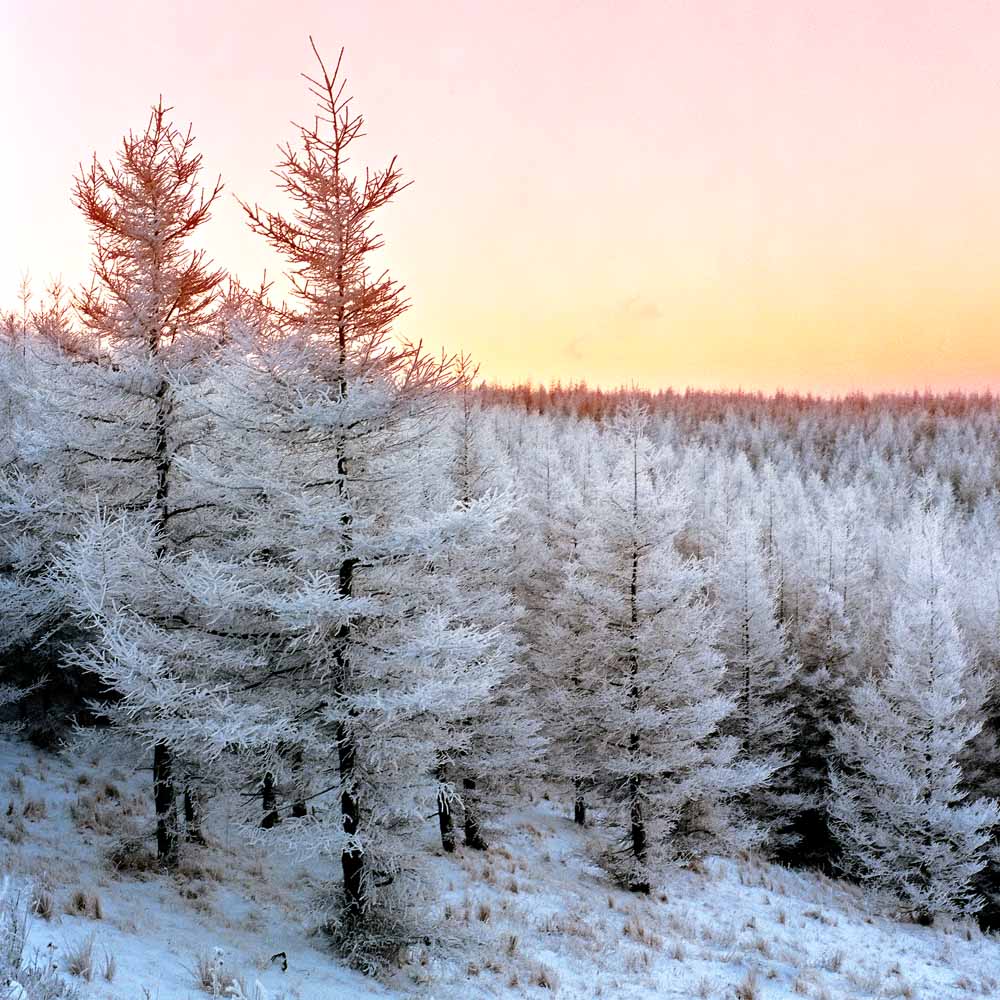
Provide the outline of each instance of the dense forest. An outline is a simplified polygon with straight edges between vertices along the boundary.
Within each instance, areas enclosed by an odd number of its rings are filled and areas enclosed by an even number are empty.
[[[397,165],[350,173],[364,122],[346,98],[339,69],[321,67],[311,84],[320,111],[283,151],[276,173],[288,212],[244,205],[250,229],[287,261],[291,301],[243,285],[192,246],[222,187],[204,186],[194,140],[161,103],[106,167],[97,159],[77,177],[73,194],[93,233],[93,284],[74,295],[58,289],[3,316],[0,342],[0,712],[35,742],[113,741],[147,760],[157,823],[146,848],[168,870],[197,842],[220,788],[240,788],[246,837],[336,871],[326,926],[342,949],[364,963],[407,934],[409,903],[430,891],[422,834],[431,824],[444,851],[484,849],[509,808],[541,788],[581,823],[608,831],[605,870],[635,893],[649,893],[668,866],[747,851],[840,875],[898,899],[900,913],[925,924],[946,913],[999,919],[1000,732],[1000,409],[990,396],[816,398],[483,384],[469,359],[434,356],[393,332],[408,305],[400,286],[370,263],[383,250],[375,219],[406,185]]]

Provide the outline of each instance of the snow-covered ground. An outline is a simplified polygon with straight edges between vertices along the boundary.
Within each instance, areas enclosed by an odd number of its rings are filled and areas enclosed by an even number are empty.
[[[443,891],[434,906],[439,941],[401,953],[398,969],[382,984],[352,972],[333,960],[321,935],[310,935],[310,902],[320,882],[303,864],[266,857],[221,828],[211,828],[207,848],[188,848],[179,875],[115,873],[107,861],[108,850],[128,828],[149,829],[145,774],[97,759],[67,759],[10,740],[0,742],[0,868],[51,906],[51,915],[32,919],[29,948],[54,955],[64,973],[75,948],[93,936],[94,970],[91,982],[73,976],[83,996],[112,1000],[188,1000],[207,995],[198,982],[198,961],[221,961],[256,1000],[363,1000],[414,995],[439,1000],[495,997],[652,998],[905,998],[1000,997],[1000,940],[965,922],[923,928],[891,920],[852,886],[754,861],[711,860],[698,870],[670,871],[652,898],[639,898],[613,887],[593,860],[601,845],[545,800],[509,817],[488,851],[439,855],[428,830],[432,869]],[[285,951],[287,972],[269,958]],[[104,978],[109,956],[115,961],[113,979]]]

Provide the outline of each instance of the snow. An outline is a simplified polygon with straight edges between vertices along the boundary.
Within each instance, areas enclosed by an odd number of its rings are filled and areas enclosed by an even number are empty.
[[[92,983],[77,982],[84,997],[106,1000],[189,1000],[206,995],[194,981],[196,958],[221,948],[226,968],[245,977],[248,995],[271,1000],[329,1000],[419,996],[435,1000],[534,997],[640,1000],[675,998],[915,998],[929,1000],[1000,995],[1000,939],[981,933],[973,922],[942,920],[931,929],[894,921],[889,908],[856,886],[750,859],[710,859],[693,870],[669,869],[648,899],[614,888],[595,861],[604,846],[597,833],[571,824],[571,804],[540,799],[494,823],[490,850],[444,856],[436,847],[432,822],[424,844],[433,878],[442,888],[429,917],[438,919],[438,941],[409,950],[382,984],[346,969],[327,951],[322,935],[311,935],[310,901],[319,883],[301,864],[244,844],[220,825],[209,828],[209,848],[187,847],[180,875],[115,876],[103,858],[113,835],[76,827],[69,806],[111,781],[127,805],[144,804],[149,775],[111,760],[49,755],[15,740],[0,741],[0,803],[21,814],[27,801],[45,801],[45,810],[31,809],[19,844],[9,839],[15,818],[0,815],[0,865],[22,885],[48,886],[55,902],[52,920],[33,919],[29,947],[41,950],[54,943],[57,959],[93,933],[98,967]],[[77,889],[100,896],[102,919],[63,912]],[[117,969],[112,983],[100,978],[104,953],[114,955]],[[268,959],[283,950],[289,958],[286,973]]]
[[[29,947],[43,953],[50,942],[56,945],[56,959],[94,932],[98,968],[93,981],[82,990],[84,996],[108,1000],[185,1000],[205,995],[193,981],[198,955],[210,956],[221,947],[226,968],[245,977],[250,998],[255,983],[260,983],[268,1000],[314,1000],[337,997],[365,1000],[394,995],[377,983],[332,961],[320,938],[309,937],[305,903],[312,881],[289,862],[278,869],[256,849],[215,837],[209,849],[188,848],[181,872],[176,878],[155,875],[141,880],[115,877],[102,857],[113,838],[74,827],[69,805],[107,780],[141,793],[150,775],[141,771],[120,782],[118,769],[39,754],[23,743],[0,741],[0,801],[45,800],[46,818],[25,822],[27,836],[16,846],[0,837],[0,859],[22,883],[51,884],[57,910],[51,922],[35,917],[30,928]],[[99,921],[61,911],[75,889],[100,895],[103,917]],[[116,972],[112,983],[100,979],[104,953],[115,956]],[[288,956],[288,972],[269,962],[270,956],[283,950]],[[24,793],[13,791],[8,782],[18,779]],[[88,785],[77,784],[79,775],[87,775]]]

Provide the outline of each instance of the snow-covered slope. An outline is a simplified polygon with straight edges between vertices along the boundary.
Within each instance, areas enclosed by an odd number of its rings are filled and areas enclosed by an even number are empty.
[[[222,962],[258,1000],[357,1000],[413,995],[444,1000],[486,997],[641,998],[917,998],[921,1000],[1000,996],[1000,941],[965,922],[925,928],[893,921],[852,886],[754,861],[711,860],[698,870],[672,871],[648,900],[614,888],[592,859],[602,846],[545,800],[509,817],[488,851],[438,855],[429,829],[427,847],[442,891],[431,915],[439,921],[438,942],[401,952],[399,966],[382,985],[345,969],[330,956],[322,936],[310,935],[310,902],[320,882],[303,864],[267,857],[217,825],[210,830],[210,847],[190,849],[176,878],[148,871],[114,873],[107,854],[123,833],[148,827],[144,790],[149,777],[100,760],[50,756],[12,740],[0,746],[0,865],[51,905],[51,916],[33,918],[29,946],[51,952],[65,974],[73,950],[93,935],[94,971],[90,983],[74,977],[84,996],[113,1000],[185,1000],[207,995],[198,982],[198,962]],[[114,977],[104,978],[108,955],[114,957]],[[285,951],[288,969],[270,958]]]

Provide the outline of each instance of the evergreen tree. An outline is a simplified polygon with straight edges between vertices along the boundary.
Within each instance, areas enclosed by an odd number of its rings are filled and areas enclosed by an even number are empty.
[[[767,576],[764,552],[756,520],[744,509],[733,516],[717,565],[713,585],[721,627],[716,645],[724,657],[726,671],[723,690],[733,700],[734,708],[722,728],[739,741],[744,756],[775,773],[767,788],[756,789],[744,804],[747,811],[768,833],[772,847],[785,847],[794,836],[791,825],[803,802],[791,788],[789,770],[794,760],[793,737],[794,725],[791,695],[799,664],[789,652],[785,627],[777,618],[777,594]]]
[[[717,627],[704,595],[708,579],[703,567],[680,556],[672,543],[683,512],[683,499],[660,471],[645,429],[647,417],[639,407],[630,407],[619,417],[607,442],[615,460],[596,506],[593,526],[569,575],[567,590],[580,609],[581,619],[570,654],[579,662],[586,687],[593,691],[594,708],[584,720],[598,728],[589,738],[597,749],[595,775],[614,805],[614,824],[625,831],[615,867],[631,890],[646,893],[664,861],[694,847],[694,834],[720,831],[694,831],[685,812],[697,807],[704,818],[766,777],[767,767],[737,764],[738,741],[718,736],[719,726],[733,708],[733,702],[720,692],[724,668],[714,648]]]
[[[976,688],[970,682],[968,656],[955,622],[953,580],[944,558],[940,524],[930,515],[924,515],[902,533],[898,572],[899,593],[893,603],[885,672],[858,689],[853,700],[853,719],[838,726],[833,740],[837,764],[832,776],[831,818],[843,851],[842,867],[870,884],[897,895],[918,920],[929,923],[936,914],[974,912],[980,904],[971,887],[986,862],[986,852],[1000,815],[993,799],[968,802],[958,758],[982,727],[982,705],[969,702]]]
[[[97,522],[83,533],[84,546],[108,513],[139,512],[153,561],[188,543],[201,500],[178,479],[176,461],[196,435],[174,394],[173,383],[210,353],[214,345],[213,322],[222,272],[209,266],[202,251],[190,249],[190,237],[207,221],[222,184],[205,193],[199,185],[201,156],[195,153],[192,132],[181,133],[170,121],[162,101],[153,110],[144,132],[126,136],[115,163],[107,168],[96,160],[77,179],[73,195],[92,230],[94,282],[76,304],[89,337],[84,358],[72,366],[72,375],[55,381],[50,394],[51,405],[64,423],[63,453],[76,464],[78,490],[68,514],[80,517],[98,507]],[[162,863],[175,866],[178,857],[175,776],[170,727],[130,706],[127,694],[122,711],[134,735],[153,746],[153,784],[157,821],[157,852]],[[115,622],[102,616],[96,646],[73,654],[68,662],[92,671],[120,695],[130,672],[108,653]],[[86,559],[92,548],[66,557],[63,593],[88,623],[95,611],[92,600],[76,602],[76,593],[89,590],[71,575],[77,569],[94,579]],[[182,662],[156,661],[159,677],[148,677],[148,685],[172,681]],[[122,582],[128,575],[119,569],[109,571]],[[129,595],[120,595],[126,615]]]

